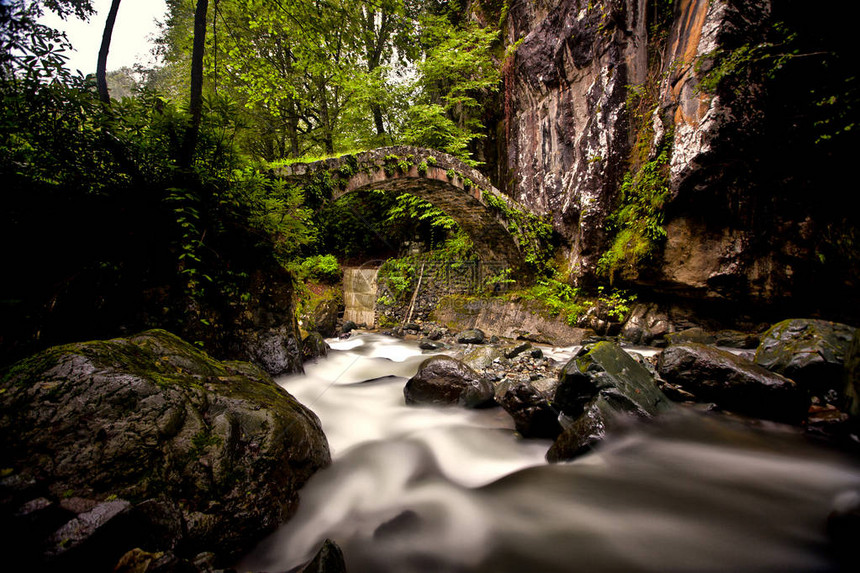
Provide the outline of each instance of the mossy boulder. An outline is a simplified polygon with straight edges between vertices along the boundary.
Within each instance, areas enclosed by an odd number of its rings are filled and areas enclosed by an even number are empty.
[[[810,319],[790,319],[775,324],[765,333],[755,355],[755,362],[765,368],[795,381],[803,388],[814,394],[822,394],[830,390],[842,390],[843,368],[846,354],[856,329],[849,325],[822,320]]]
[[[604,341],[591,346],[583,347],[560,371],[559,382],[552,405],[561,411],[567,421],[565,428],[546,457],[550,462],[571,459],[583,453],[595,443],[602,439],[607,429],[611,427],[617,415],[630,415],[641,418],[650,418],[673,407],[668,398],[659,390],[654,375],[616,344]]]
[[[319,469],[330,463],[329,448],[317,417],[271,380],[259,367],[243,362],[218,362],[167,331],[155,330],[127,338],[71,344],[50,348],[7,369],[0,380],[0,457],[3,461],[3,478],[0,484],[0,519],[12,532],[30,532],[5,539],[24,550],[13,553],[24,563],[62,570],[80,562],[84,555],[98,554],[112,566],[128,550],[168,551],[187,559],[209,550],[225,561],[245,551],[296,512],[299,488]],[[100,504],[125,501],[118,513],[134,523],[123,537],[99,544],[95,535],[66,550],[56,533]],[[21,509],[39,498],[46,507],[68,505],[69,498],[82,500],[38,531],[21,526]]]
[[[584,347],[561,369],[559,376],[559,383],[553,403],[568,416],[575,417],[582,413],[590,402],[597,397],[602,397],[612,403],[617,403],[620,410],[639,413],[645,416],[653,416],[671,407],[670,402],[658,388],[652,373],[616,344],[609,342],[600,342],[590,347]]]
[[[404,388],[405,402],[410,405],[461,406],[469,408],[482,407],[494,404],[494,387],[489,381],[460,360],[444,355],[440,355],[429,358],[422,362],[416,375],[409,380]]]
[[[772,372],[752,362],[724,350],[696,343],[671,346],[663,351],[658,358],[658,372],[668,383],[678,385],[701,401],[713,402],[722,408],[751,416],[789,423],[798,423],[805,418],[809,405],[808,395],[792,380]]]

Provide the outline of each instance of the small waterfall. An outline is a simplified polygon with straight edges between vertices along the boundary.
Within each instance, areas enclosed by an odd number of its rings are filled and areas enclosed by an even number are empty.
[[[375,312],[377,296],[377,284],[376,279],[379,268],[355,267],[345,267],[343,277],[344,303],[345,301],[344,321],[350,320],[358,324],[364,323],[369,327],[373,327],[375,323]]]

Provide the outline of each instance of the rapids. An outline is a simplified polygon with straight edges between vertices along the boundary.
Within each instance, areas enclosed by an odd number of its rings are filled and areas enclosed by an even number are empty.
[[[857,503],[860,493],[860,466],[844,455],[805,443],[796,431],[769,424],[757,428],[705,414],[682,412],[650,424],[631,424],[610,437],[594,452],[572,463],[549,465],[543,459],[550,442],[516,438],[511,420],[502,409],[481,410],[405,407],[401,389],[425,357],[415,344],[379,335],[361,334],[344,341],[332,340],[330,357],[306,366],[306,375],[280,378],[281,385],[319,415],[332,449],[334,465],[314,476],[302,491],[299,512],[242,562],[238,570],[287,571],[310,559],[327,537],[342,547],[350,573],[648,571],[840,571],[826,534],[827,517],[836,508]],[[546,349],[547,353],[564,360],[568,349]]]

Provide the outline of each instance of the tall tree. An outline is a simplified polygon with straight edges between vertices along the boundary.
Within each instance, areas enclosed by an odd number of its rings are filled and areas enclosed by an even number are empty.
[[[190,122],[186,132],[180,159],[180,166],[186,168],[191,166],[198,137],[203,108],[203,62],[205,47],[205,39],[207,20],[208,0],[197,0],[194,21],[193,48],[191,62],[191,81],[189,101]]]
[[[110,102],[110,98],[107,81],[107,76],[106,72],[108,55],[111,42],[111,38],[121,0],[112,0],[111,6],[106,21],[101,45],[98,56],[96,75],[99,98],[102,102],[107,104]]]

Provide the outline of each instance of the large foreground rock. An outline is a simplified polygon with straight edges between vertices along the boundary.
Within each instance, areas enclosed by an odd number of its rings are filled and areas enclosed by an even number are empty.
[[[699,400],[713,402],[724,408],[735,412],[782,422],[797,423],[804,419],[809,405],[809,399],[805,392],[790,380],[729,352],[700,344],[690,343],[668,347],[658,357],[658,373],[669,383],[678,385],[695,395]]]
[[[585,347],[564,366],[559,375],[559,383],[553,403],[570,421],[547,454],[547,459],[552,462],[570,459],[584,452],[603,437],[617,415],[631,415],[642,418],[652,417],[671,408],[670,400],[660,391],[652,374],[619,346],[609,342],[601,342],[591,347]]]
[[[422,362],[416,375],[409,380],[404,388],[404,394],[407,405],[422,405],[478,407],[493,404],[494,389],[491,383],[464,363],[452,357],[442,355],[432,357]]]
[[[109,570],[131,549],[167,554],[159,559],[176,562],[165,570],[182,570],[199,552],[214,552],[218,563],[245,551],[296,511],[299,489],[314,472],[330,463],[328,446],[317,417],[276,384],[259,368],[243,362],[218,362],[166,331],[150,331],[129,338],[73,344],[51,348],[19,363],[4,373],[0,388],[0,455],[3,471],[0,486],[0,521],[12,550],[3,551],[5,563],[20,561],[21,567],[52,570]]]
[[[789,319],[772,326],[763,337],[755,356],[755,362],[771,371],[792,379],[805,389],[814,393],[823,393],[832,389],[842,390],[843,365],[855,328],[844,324],[821,320],[805,319]]]

